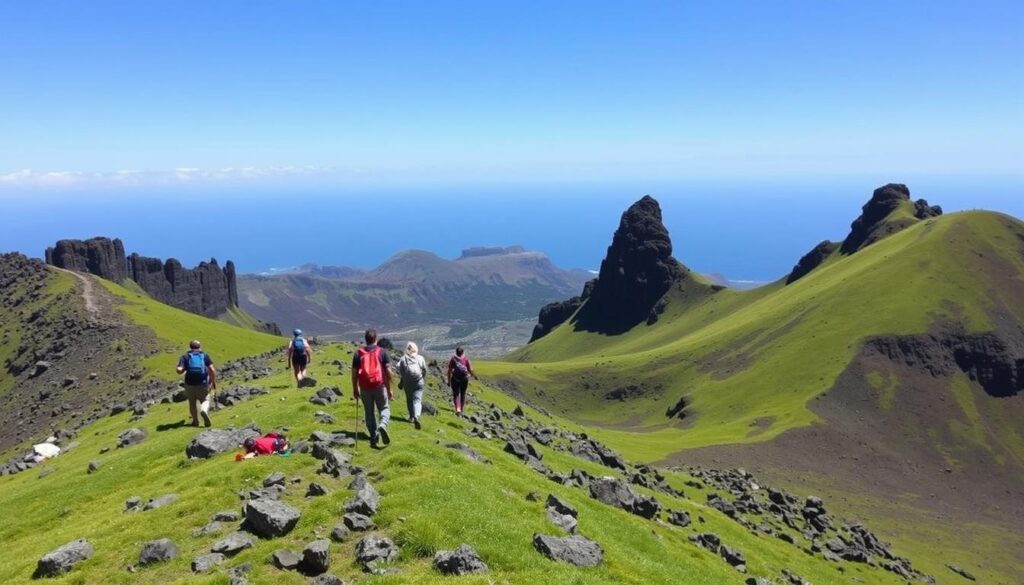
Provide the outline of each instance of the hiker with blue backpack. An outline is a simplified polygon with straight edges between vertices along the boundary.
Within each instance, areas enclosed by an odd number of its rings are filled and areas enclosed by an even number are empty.
[[[201,415],[205,427],[211,427],[211,422],[209,416],[209,397],[210,389],[216,390],[216,371],[211,357],[201,349],[201,343],[197,340],[192,340],[190,344],[190,350],[179,358],[176,370],[179,375],[184,373],[184,392],[189,404],[189,408],[192,421],[191,426],[199,427],[198,415]]]
[[[386,351],[377,344],[377,332],[373,329],[367,329],[364,336],[366,345],[359,348],[353,356],[352,367],[352,380],[353,398],[358,401],[362,400],[367,430],[372,448],[376,448],[380,438],[386,446],[391,442],[388,426],[390,418],[389,400],[393,399],[389,366],[390,359]],[[377,410],[380,414],[379,425],[376,416]]]
[[[452,390],[453,394],[453,400],[456,416],[461,416],[465,405],[465,399],[470,377],[477,378],[472,369],[471,363],[463,348],[460,346],[455,349],[455,354],[450,360],[448,365],[447,374],[448,383]]]
[[[293,340],[289,342],[287,350],[287,358],[293,369],[297,387],[303,387],[303,381],[307,376],[307,368],[311,360],[312,350],[309,343],[302,335],[301,329],[295,329],[293,332]]]

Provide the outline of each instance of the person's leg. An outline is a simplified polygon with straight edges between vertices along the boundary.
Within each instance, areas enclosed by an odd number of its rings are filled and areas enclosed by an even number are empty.
[[[459,399],[459,393],[458,389],[459,385],[458,381],[453,379],[451,382],[452,396],[453,405],[457,415],[461,410],[461,403]]]
[[[412,394],[412,408],[414,425],[417,429],[421,429],[421,422],[420,420],[422,408],[422,398],[424,391],[424,386],[421,381]]]
[[[386,390],[382,387],[372,392],[377,409],[380,411],[380,419],[378,431],[381,439],[385,445],[390,444],[391,440],[388,427],[390,416],[390,408]]]
[[[415,419],[415,409],[414,405],[415,397],[415,388],[405,387],[404,390],[408,415],[408,420],[412,423]]]
[[[198,426],[199,422],[198,418],[197,405],[198,400],[193,386],[187,384],[184,389],[186,398],[187,398],[191,420],[191,424],[194,426]]]
[[[364,408],[364,415],[367,431],[371,444],[376,444],[377,438],[377,425],[376,416],[374,410],[375,404],[372,391],[363,391],[360,395]]]
[[[202,418],[205,427],[210,427],[212,424],[208,413],[210,404],[209,393],[209,386],[204,386],[200,395],[199,412]]]
[[[292,363],[293,369],[293,375],[295,379],[297,384],[301,381],[301,372],[302,366],[297,360],[293,359]]]

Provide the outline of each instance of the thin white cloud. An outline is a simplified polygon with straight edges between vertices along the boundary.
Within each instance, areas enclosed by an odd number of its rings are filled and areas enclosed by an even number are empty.
[[[66,171],[38,171],[31,169],[22,169],[0,174],[0,188],[28,188],[134,186],[188,184],[203,182],[227,182],[323,175],[331,174],[336,170],[328,167],[308,166],[286,166],[250,167],[224,167],[216,169],[205,169],[194,167],[181,167],[165,171],[121,170],[101,172]]]

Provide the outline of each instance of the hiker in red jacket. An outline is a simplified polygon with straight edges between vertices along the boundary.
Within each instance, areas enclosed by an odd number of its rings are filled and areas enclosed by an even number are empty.
[[[477,378],[472,369],[472,365],[463,348],[459,346],[450,360],[448,365],[447,374],[448,383],[452,390],[453,394],[453,399],[456,415],[461,417],[465,404],[465,398],[470,377]]]
[[[371,447],[377,448],[378,438],[386,445],[392,441],[387,428],[390,418],[389,400],[393,398],[389,365],[389,357],[386,351],[377,344],[377,332],[373,329],[367,329],[364,336],[366,344],[353,355],[352,368],[352,381],[353,397],[357,400],[362,399],[367,430],[370,438]],[[379,425],[376,417],[375,407],[380,413]]]

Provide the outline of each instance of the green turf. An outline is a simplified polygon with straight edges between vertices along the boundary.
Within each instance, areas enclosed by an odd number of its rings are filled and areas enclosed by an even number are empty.
[[[170,380],[176,376],[173,366],[177,355],[186,350],[190,341],[195,338],[201,341],[204,349],[220,363],[284,346],[286,342],[283,338],[253,331],[249,328],[228,324],[221,321],[204,317],[160,303],[141,293],[129,291],[119,285],[103,279],[95,279],[109,292],[123,301],[119,307],[133,323],[149,328],[162,344],[159,352],[142,360],[142,364],[150,375]]]
[[[467,437],[468,422],[455,417],[435,396],[442,409],[439,417],[428,417],[422,432],[396,419],[393,428],[394,443],[383,451],[372,451],[362,444],[353,462],[383,476],[374,482],[384,498],[377,520],[379,530],[401,544],[400,573],[391,577],[363,577],[353,562],[355,537],[342,544],[332,544],[332,573],[370,583],[739,583],[742,577],[723,561],[689,543],[686,536],[697,530],[714,532],[747,555],[751,574],[775,576],[786,566],[815,583],[901,583],[892,574],[864,565],[826,563],[776,539],[754,536],[722,514],[703,505],[704,494],[695,489],[688,500],[656,495],[666,507],[690,511],[696,524],[685,529],[645,520],[591,500],[584,491],[554,484],[502,451],[500,443]],[[140,422],[129,422],[127,414],[103,419],[81,434],[78,447],[47,463],[55,471],[40,479],[38,469],[0,479],[0,536],[6,551],[0,558],[0,583],[26,582],[41,554],[78,537],[89,538],[97,553],[69,574],[48,583],[226,583],[225,575],[193,576],[188,565],[193,556],[205,553],[220,536],[192,537],[190,531],[204,525],[215,511],[239,509],[238,489],[256,487],[264,476],[278,470],[303,481],[290,489],[283,499],[304,512],[296,529],[285,537],[263,541],[229,561],[226,566],[252,562],[252,583],[304,583],[299,575],[276,570],[266,561],[271,552],[284,547],[299,551],[309,540],[325,537],[341,517],[340,505],[349,495],[345,482],[314,474],[319,462],[304,454],[234,462],[232,452],[202,461],[186,461],[182,450],[195,429],[175,426],[186,416],[184,404],[156,405]],[[527,501],[529,491],[558,494],[580,510],[580,532],[598,541],[605,549],[605,563],[596,569],[580,570],[542,558],[530,545],[533,533],[560,534],[545,518],[543,502]],[[213,414],[216,425],[256,423],[266,429],[287,426],[292,437],[304,437],[317,428],[307,391],[294,390],[287,372],[254,383],[269,388],[271,394]],[[472,544],[492,568],[487,577],[443,579],[431,566],[432,553],[464,543]],[[178,559],[130,573],[144,541],[165,537],[175,540],[182,552]],[[132,495],[147,499],[170,493],[179,494],[179,502],[155,511],[125,514],[122,503]],[[598,475],[609,470],[544,447],[545,462],[554,469],[584,468]],[[116,434],[131,425],[146,429],[150,436],[139,445],[99,454],[101,448],[114,446]],[[491,460],[493,464],[472,463],[442,445],[451,441],[464,441]],[[327,409],[340,420],[332,429],[351,430],[355,404],[347,400]],[[348,359],[352,347],[334,346],[320,352],[319,364]],[[496,391],[474,385],[481,397],[509,409],[515,402]],[[322,498],[304,499],[305,486],[315,479],[333,492]],[[321,381],[346,387],[347,376],[317,365]],[[97,474],[85,473],[90,460],[103,462]],[[670,483],[681,487],[684,476],[668,473]],[[405,415],[403,404],[394,408],[399,419]]]
[[[722,291],[711,295],[694,293],[700,285],[691,282],[671,300],[665,314],[654,326],[640,325],[623,335],[613,336],[577,331],[568,323],[501,362],[481,362],[475,366],[487,379],[514,382],[531,401],[601,429],[595,435],[640,460],[657,460],[688,447],[770,440],[788,429],[809,425],[817,419],[806,403],[829,389],[859,350],[861,342],[870,336],[924,333],[941,320],[960,322],[971,332],[991,330],[990,311],[998,307],[1024,323],[1024,305],[1015,288],[999,281],[1006,274],[1024,275],[1024,258],[1018,253],[1024,225],[1009,216],[988,212],[963,212],[922,221],[850,256],[834,258],[789,287],[778,283],[748,292]],[[646,396],[624,402],[603,400],[603,392],[634,383],[650,390]],[[690,417],[686,424],[670,423],[663,413],[682,396],[688,397]],[[772,420],[770,427],[752,433],[759,421]]]

